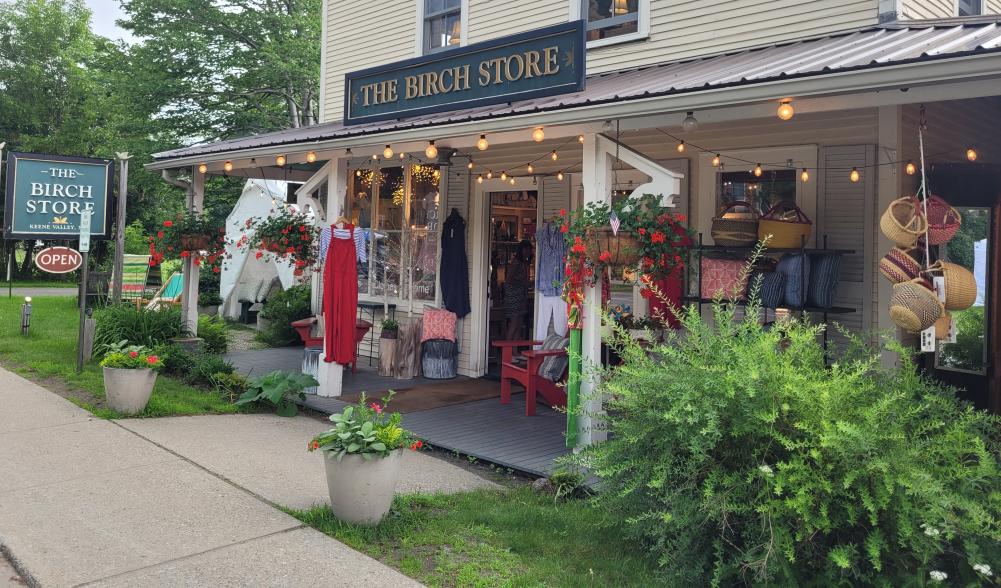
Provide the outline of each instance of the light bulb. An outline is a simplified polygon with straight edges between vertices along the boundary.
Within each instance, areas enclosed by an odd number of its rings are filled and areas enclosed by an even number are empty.
[[[553,150],[550,157],[551,157],[552,160],[555,161],[558,159],[558,155],[556,150]]]
[[[394,153],[390,145],[387,144],[383,150],[383,154],[384,158],[388,159],[393,157]]]
[[[809,180],[809,174],[808,169],[804,168],[802,169],[800,177],[802,182],[808,182]]]
[[[686,145],[685,147],[685,143],[683,140],[678,143],[676,149],[678,153],[682,153],[685,151]]]
[[[492,170],[488,170],[487,175],[487,179],[492,179],[493,175],[493,174]]]
[[[500,177],[500,178],[502,181],[507,179],[507,175],[506,172],[502,171]]]
[[[534,173],[534,168],[531,163],[529,163],[526,168],[528,173],[530,174]]]
[[[278,155],[276,158],[276,165],[280,167],[285,166],[287,159],[285,155]]]
[[[915,165],[912,161],[908,161],[905,166],[905,173],[909,175],[913,175],[915,174],[917,170]]]
[[[306,158],[307,162],[312,163],[313,163],[317,160],[317,156],[315,152],[316,151],[311,151],[307,153]]]
[[[378,154],[373,154],[372,156],[372,160],[374,161],[378,161],[379,157],[378,158]]]
[[[484,180],[483,176],[482,175],[478,175],[477,178],[477,182],[480,184],[482,184]]]
[[[564,179],[564,175],[562,171],[559,171],[557,174],[557,179],[561,181]]]
[[[399,155],[400,160],[401,160],[405,159],[406,155],[404,152],[400,152]]]
[[[787,121],[793,118],[795,112],[790,100],[786,100],[781,102],[778,108],[777,112],[777,116],[783,121]]]
[[[483,151],[487,150],[489,144],[487,140],[485,135],[480,135],[480,137],[477,141],[476,145],[478,150]]]
[[[532,139],[536,142],[541,142],[545,139],[545,135],[544,131],[542,127],[538,127],[533,130],[532,135]]]
[[[763,173],[763,171],[760,165],[761,164],[756,164],[755,168],[753,170],[753,175],[756,177],[761,177]]]
[[[438,154],[438,150],[435,145],[435,141],[431,140],[425,150],[425,154],[427,158],[432,159],[437,158]]]
[[[698,120],[694,116],[693,112],[689,111],[686,116],[682,123],[682,129],[686,132],[690,132],[695,131],[698,127]]]
[[[351,149],[349,148],[347,148],[344,153],[345,157],[349,157],[347,158],[353,157],[353,153]]]
[[[467,164],[467,169],[473,169],[474,165],[474,164],[473,160],[470,160]]]
[[[360,170],[356,170],[355,176],[360,178],[362,175],[362,171],[359,169]]]
[[[966,156],[968,160],[972,162],[976,161],[977,157],[977,153],[972,147],[968,147],[966,151]]]
[[[577,139],[579,143],[583,144],[585,140],[584,135],[578,135]]]
[[[206,173],[207,169],[207,165],[203,163],[199,164],[198,169],[199,173],[204,174]]]
[[[233,165],[231,161],[225,161],[224,165],[223,166],[224,171],[228,172],[232,171],[233,167]]]
[[[717,167],[720,165],[721,159],[719,154],[717,154],[712,158],[712,162],[711,162],[713,167]]]
[[[851,182],[856,183],[860,181],[860,174],[857,168],[853,167],[850,173],[849,178]]]
[[[509,179],[511,185],[515,185],[516,182],[514,177],[511,177],[510,180]]]

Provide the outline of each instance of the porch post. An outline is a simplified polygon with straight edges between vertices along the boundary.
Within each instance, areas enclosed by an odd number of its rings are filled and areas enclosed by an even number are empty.
[[[580,386],[583,411],[577,422],[578,437],[578,447],[605,440],[607,433],[603,430],[595,430],[594,426],[602,426],[600,419],[603,410],[601,398],[594,397],[595,382],[587,373],[588,368],[600,364],[601,338],[601,289],[600,284],[586,289],[584,306],[581,353],[585,372],[582,377]],[[582,167],[583,205],[595,202],[608,202],[611,194],[612,172],[612,160],[607,151],[603,148],[600,136],[594,133],[584,134]]]
[[[348,161],[344,158],[339,157],[332,161],[329,168],[327,184],[327,201],[323,207],[328,220],[332,221],[342,214],[346,197],[348,173],[347,168]],[[327,356],[326,339],[325,337],[323,354],[318,362],[317,377],[319,385],[317,391],[318,396],[335,397],[342,395],[343,366],[335,362],[328,363],[323,359]],[[322,280],[322,269],[314,274],[320,276],[317,281]],[[322,300],[317,300],[318,307],[322,311]]]
[[[199,291],[198,285],[199,277],[199,266],[195,265],[193,258],[189,257],[183,260],[182,270],[183,280],[183,291],[181,299],[182,305],[181,309],[182,323],[186,328],[191,336],[197,336],[197,307]],[[203,209],[205,174],[200,173],[194,165],[191,169],[191,180],[186,199],[186,209],[201,214]]]
[[[901,129],[902,107],[894,105],[878,107],[878,137],[877,156],[879,165],[878,170],[876,201],[873,223],[873,236],[866,240],[870,243],[875,242],[875,247],[863,247],[863,254],[875,256],[877,260],[895,245],[879,229],[879,217],[892,201],[902,195],[903,185],[899,172],[901,166],[887,163],[896,161],[903,146],[903,139]],[[878,263],[872,263],[873,279],[877,285],[875,326],[878,332],[897,332],[897,327],[891,320],[889,314],[889,300],[892,293],[892,287],[889,281],[881,278],[878,273]],[[894,352],[882,351],[882,364],[887,367],[895,366],[898,358]]]

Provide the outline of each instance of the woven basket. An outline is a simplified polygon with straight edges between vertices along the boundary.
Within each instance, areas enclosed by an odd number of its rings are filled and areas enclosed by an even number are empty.
[[[812,221],[794,204],[786,202],[780,202],[774,206],[764,215],[760,218],[758,226],[758,239],[763,240],[767,235],[771,236],[767,244],[768,248],[781,249],[791,249],[803,247],[812,230]]]
[[[960,213],[940,197],[932,195],[927,199],[928,242],[932,245],[940,245],[949,242],[960,229],[962,220]]]
[[[879,272],[893,284],[909,281],[920,276],[921,270],[921,266],[908,252],[898,248],[893,248],[879,261]]]
[[[931,275],[944,277],[945,286],[945,309],[956,311],[968,309],[975,303],[977,296],[977,286],[974,274],[962,266],[952,263],[939,261],[930,266],[929,271]]]
[[[948,312],[944,312],[937,322],[935,322],[935,336],[937,340],[942,340],[948,338],[952,320],[951,316]]]
[[[942,304],[928,282],[919,278],[914,280],[894,285],[890,301],[889,312],[891,320],[898,326],[911,333],[917,333],[924,330],[933,325],[941,318],[944,311]]]
[[[751,204],[743,201],[736,201],[727,205],[722,211],[720,216],[712,219],[711,235],[715,244],[734,247],[754,245],[758,238],[758,230],[759,220]],[[732,212],[737,207],[744,207],[751,211],[746,213]]]
[[[609,227],[595,229],[587,229],[585,237],[587,254],[592,260],[597,260],[603,251],[607,251],[611,254],[610,265],[617,265],[634,266],[638,264],[640,256],[640,249],[637,241],[629,232],[620,230],[616,236]]]
[[[920,213],[917,200],[911,197],[905,197],[894,200],[883,214],[880,221],[880,227],[885,236],[901,248],[913,248],[919,237],[924,234],[927,227],[927,221]]]

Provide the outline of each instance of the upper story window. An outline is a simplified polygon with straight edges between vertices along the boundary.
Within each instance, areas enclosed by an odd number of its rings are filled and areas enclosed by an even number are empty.
[[[983,14],[982,0],[958,0],[957,5],[958,16],[977,16]]]
[[[425,54],[459,46],[461,42],[462,28],[462,14],[461,0],[423,0],[424,4],[423,21],[423,50]]]
[[[626,35],[634,35],[639,32],[640,10],[641,0],[580,0],[583,2],[582,9],[582,15],[587,22],[587,41],[594,41]]]

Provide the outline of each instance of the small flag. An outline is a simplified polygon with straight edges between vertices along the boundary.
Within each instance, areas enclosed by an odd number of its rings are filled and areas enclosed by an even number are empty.
[[[609,219],[613,234],[617,236],[618,231],[620,226],[620,220],[614,212],[611,212]]]

